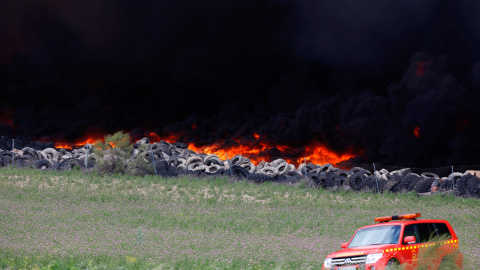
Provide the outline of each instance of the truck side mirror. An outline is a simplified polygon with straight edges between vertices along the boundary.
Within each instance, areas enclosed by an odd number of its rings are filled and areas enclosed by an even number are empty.
[[[342,243],[341,246],[342,249],[346,249],[348,247],[348,243],[346,242],[344,243]]]
[[[411,244],[412,244],[416,243],[416,239],[415,236],[406,236],[404,239],[404,243]]]

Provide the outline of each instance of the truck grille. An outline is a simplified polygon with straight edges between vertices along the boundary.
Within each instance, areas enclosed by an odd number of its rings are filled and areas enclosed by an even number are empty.
[[[364,255],[366,256],[362,256],[348,257],[336,258],[332,259],[332,266],[339,266],[358,265],[364,265],[366,261],[366,257],[368,256]]]

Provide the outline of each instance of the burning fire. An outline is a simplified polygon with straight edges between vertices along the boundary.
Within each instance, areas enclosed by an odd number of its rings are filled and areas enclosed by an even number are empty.
[[[424,74],[425,69],[429,63],[430,62],[418,62],[417,64],[417,68],[415,72],[416,76],[420,76]]]
[[[237,155],[248,157],[256,166],[262,161],[272,161],[273,159],[282,158],[292,164],[299,164],[305,162],[310,162],[316,164],[323,164],[327,163],[336,164],[347,160],[356,156],[354,153],[338,154],[328,149],[324,146],[318,143],[313,143],[303,148],[300,153],[298,147],[293,147],[285,145],[274,145],[260,140],[260,135],[254,132],[253,136],[256,140],[256,143],[242,141],[239,139],[235,139],[236,144],[227,146],[222,143],[216,143],[206,146],[198,146],[193,143],[189,144],[188,148],[198,153],[213,154],[217,155],[222,159],[230,159]],[[61,142],[55,143],[55,148],[65,148],[69,149],[81,147],[88,143],[94,144],[96,141],[104,139],[97,136],[81,140],[74,143],[67,143]],[[171,135],[167,137],[159,137],[155,132],[151,132],[146,135],[152,143],[162,140],[170,143],[174,143],[179,139],[179,135]],[[297,153],[293,157],[291,153]]]
[[[325,163],[337,164],[343,161],[345,161],[357,156],[350,153],[340,155],[333,152],[329,150],[324,146],[320,145],[314,145],[316,144],[306,147],[305,156],[306,157],[297,159],[297,164],[304,162],[304,160],[316,164],[327,164]]]
[[[13,130],[13,111],[9,110],[5,110],[7,111],[0,112],[0,123],[8,124]]]
[[[290,152],[291,153],[298,152],[298,148],[285,145],[275,145],[260,141],[260,134],[254,133],[253,137],[258,141],[254,144],[247,142],[243,142],[238,139],[234,140],[237,144],[234,146],[226,146],[220,143],[216,143],[208,146],[197,146],[194,144],[189,144],[188,148],[198,153],[213,154],[217,155],[222,159],[230,159],[237,155],[241,155],[247,157],[257,166],[261,161],[271,161],[277,158],[282,158],[292,164],[299,164],[304,162],[304,161],[316,164],[327,164],[325,163],[337,164],[348,159],[353,158],[358,155],[352,153],[338,154],[317,143],[313,143],[303,149],[300,157],[288,158]],[[162,140],[172,143],[177,142],[178,136],[172,135],[166,138],[162,138]],[[274,155],[270,154],[272,152],[279,153]]]
[[[89,138],[87,139],[78,141],[74,143],[56,142],[54,143],[54,147],[57,148],[62,148],[69,149],[78,148],[83,146],[89,143],[92,144],[93,144],[97,141],[102,139]]]
[[[419,126],[415,126],[413,130],[413,133],[416,138],[422,137],[421,136],[420,132],[420,128]]]
[[[215,154],[222,159],[229,159],[239,154],[249,158],[256,166],[262,161],[270,161],[275,158],[283,158],[288,162],[294,164],[303,163],[305,158],[307,162],[311,162],[317,164],[322,164],[329,163],[336,164],[354,157],[356,155],[349,154],[339,155],[327,149],[326,147],[317,145],[305,146],[304,157],[298,158],[285,158],[281,155],[288,156],[288,153],[294,152],[295,149],[289,146],[281,145],[270,145],[264,142],[260,142],[255,145],[249,145],[247,144],[229,147],[228,148],[217,144],[212,145],[212,146],[198,147],[193,144],[189,145],[189,149],[199,153]],[[268,153],[268,151],[273,149],[280,153],[278,157],[271,157]]]

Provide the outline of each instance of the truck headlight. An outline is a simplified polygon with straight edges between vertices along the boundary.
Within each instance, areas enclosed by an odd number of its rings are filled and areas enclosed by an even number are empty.
[[[324,267],[330,268],[331,266],[331,258],[326,258],[324,261]]]
[[[383,254],[384,253],[378,253],[374,254],[368,254],[366,258],[366,264],[372,264],[377,262],[378,260],[382,258]]]

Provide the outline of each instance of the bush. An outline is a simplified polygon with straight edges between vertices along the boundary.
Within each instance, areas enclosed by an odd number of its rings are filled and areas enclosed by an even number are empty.
[[[421,250],[418,254],[418,261],[417,270],[428,270],[433,269],[444,270],[451,270],[458,269],[456,263],[456,259],[458,255],[458,249],[451,253],[447,252],[441,248],[441,243],[450,240],[443,236],[439,239],[436,237],[431,237],[428,243],[435,243],[435,244],[426,248]]]
[[[97,157],[97,163],[95,169],[98,173],[111,174],[125,174],[127,171],[127,163],[129,159],[133,152],[133,148],[130,142],[130,134],[119,131],[112,135],[106,135],[103,142],[99,140],[95,142],[93,150]]]

